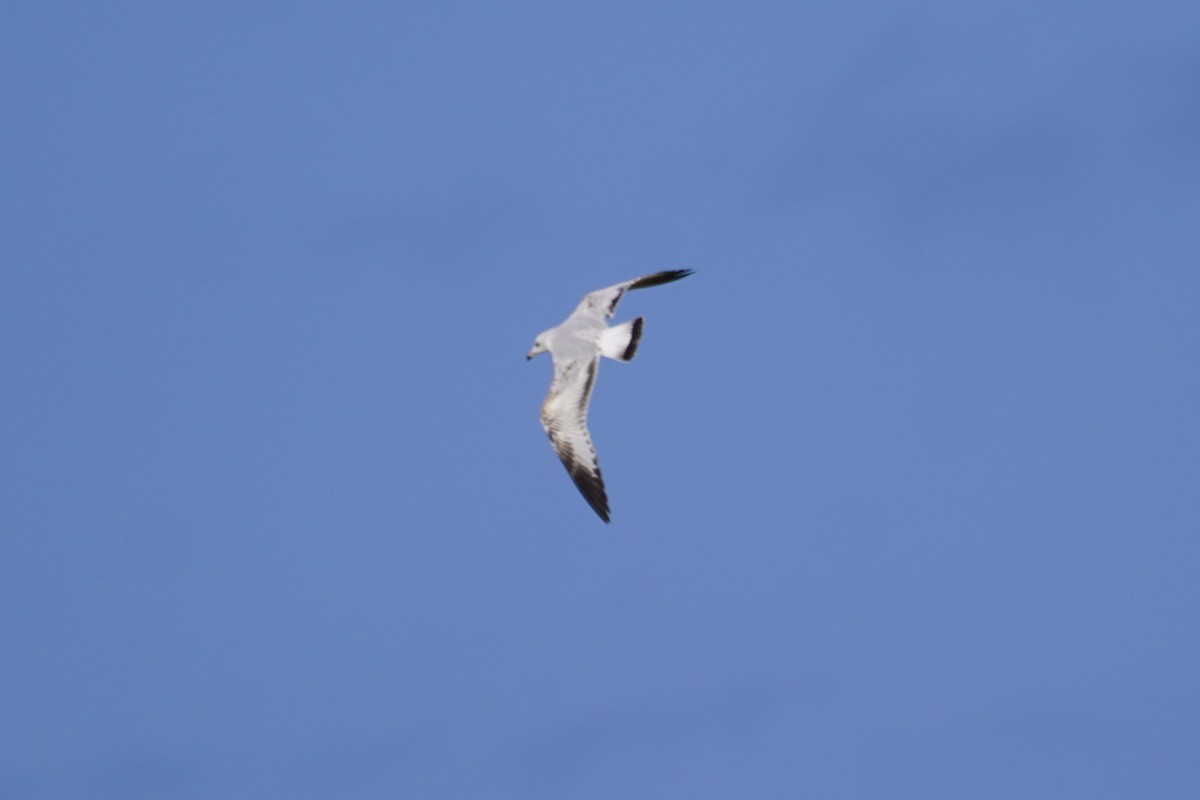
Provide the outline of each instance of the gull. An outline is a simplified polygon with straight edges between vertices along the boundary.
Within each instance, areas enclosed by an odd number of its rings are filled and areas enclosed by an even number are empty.
[[[583,497],[604,522],[609,522],[610,516],[607,498],[596,454],[587,427],[588,407],[601,356],[625,362],[630,361],[635,355],[643,330],[643,317],[611,327],[607,325],[625,291],[650,287],[675,281],[691,275],[693,270],[669,270],[627,281],[588,293],[573,312],[562,324],[538,334],[527,356],[528,360],[543,352],[551,352],[554,369],[552,382],[541,408],[541,422],[554,448]]]

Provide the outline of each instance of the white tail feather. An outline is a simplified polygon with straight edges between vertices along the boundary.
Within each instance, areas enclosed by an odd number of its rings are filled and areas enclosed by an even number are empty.
[[[600,349],[602,355],[609,358],[626,362],[631,360],[635,354],[642,334],[643,318],[639,317],[626,323],[607,328],[600,336]]]

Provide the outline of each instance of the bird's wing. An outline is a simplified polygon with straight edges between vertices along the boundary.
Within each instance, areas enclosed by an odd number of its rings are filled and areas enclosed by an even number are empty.
[[[598,355],[588,360],[556,360],[554,377],[541,409],[541,422],[562,462],[579,490],[589,504],[605,522],[609,522],[609,507],[597,458],[587,427],[587,411],[599,363]]]
[[[664,271],[645,276],[591,292],[585,296],[571,317],[583,316],[601,320],[611,318],[621,298],[626,290],[646,288],[676,281],[692,274],[692,269]]]

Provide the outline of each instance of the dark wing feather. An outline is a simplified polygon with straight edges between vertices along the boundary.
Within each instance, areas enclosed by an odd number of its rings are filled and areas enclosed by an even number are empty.
[[[587,410],[598,367],[598,358],[586,363],[570,362],[560,369],[556,363],[555,375],[541,411],[542,424],[562,462],[581,494],[603,521],[609,522],[609,507],[597,457],[587,429]]]
[[[656,273],[636,279],[628,285],[628,289],[641,289],[660,285],[678,280],[693,274],[693,270],[687,269],[682,270],[674,270],[664,271]]]
[[[620,300],[626,290],[648,288],[679,280],[692,274],[692,269],[664,271],[645,276],[591,292],[583,298],[575,313],[588,313],[608,318],[612,317]]]

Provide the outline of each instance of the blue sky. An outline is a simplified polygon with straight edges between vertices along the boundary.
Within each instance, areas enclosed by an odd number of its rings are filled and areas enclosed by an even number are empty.
[[[0,544],[0,794],[7,798],[487,797],[1174,798],[1200,793],[1200,580],[1200,375],[1196,367],[1200,289],[1200,9],[1177,3],[834,3],[291,3],[171,5],[12,3],[0,15],[0,233],[6,280],[0,299]],[[626,296],[617,317],[648,320],[636,360],[602,365],[590,418],[614,514],[604,526],[573,488],[537,423],[550,362],[523,360],[535,334],[563,319],[586,291],[661,269],[695,269],[686,281]]]

